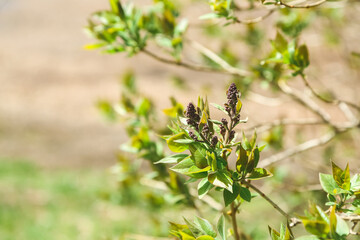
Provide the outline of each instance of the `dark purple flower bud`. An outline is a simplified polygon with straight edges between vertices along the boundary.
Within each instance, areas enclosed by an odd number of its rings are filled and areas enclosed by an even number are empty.
[[[229,134],[229,141],[233,140],[233,139],[235,135],[235,131],[233,129]]]
[[[200,118],[196,111],[195,106],[191,103],[189,103],[186,110],[185,116],[188,118],[187,123],[192,126],[196,127],[197,126],[199,121],[200,121]]]
[[[228,121],[224,118],[223,119],[222,117],[221,122],[224,126],[227,126],[228,125]]]
[[[226,131],[225,127],[222,125],[220,125],[220,134],[224,137],[225,137]]]
[[[233,83],[232,83],[227,91],[227,94],[228,104],[231,109],[234,109],[236,106],[239,96],[239,92],[235,84]]]
[[[207,124],[205,124],[202,130],[202,133],[206,136],[208,136],[209,132],[209,128]]]
[[[192,132],[189,132],[189,135],[193,140],[198,141],[198,139],[196,135]]]
[[[218,138],[219,137],[215,136],[211,139],[211,144],[213,147],[217,145],[216,144],[218,143]]]
[[[227,103],[224,104],[225,106],[226,113],[227,111],[230,115],[231,112],[231,109]]]
[[[235,120],[233,120],[235,124],[239,123],[240,121],[240,114],[239,114],[233,119]]]

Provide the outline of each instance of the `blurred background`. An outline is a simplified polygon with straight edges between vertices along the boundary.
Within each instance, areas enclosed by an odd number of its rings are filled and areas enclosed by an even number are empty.
[[[108,1],[82,0],[25,1],[17,0],[0,0],[0,206],[0,240],[25,239],[105,239],[109,236],[118,236],[125,232],[150,235],[155,234],[167,236],[167,220],[174,218],[180,219],[175,210],[165,211],[150,207],[146,210],[138,210],[145,205],[122,206],[122,195],[117,191],[116,178],[108,169],[116,163],[119,145],[128,139],[122,125],[108,122],[101,115],[95,105],[101,98],[116,102],[120,93],[120,78],[129,68],[136,74],[138,90],[153,100],[159,110],[170,106],[169,98],[174,95],[177,100],[185,105],[190,101],[195,101],[198,94],[207,94],[211,102],[223,103],[225,97],[223,93],[226,86],[232,79],[221,75],[195,72],[164,65],[142,55],[129,58],[124,54],[107,55],[92,51],[84,51],[83,46],[91,41],[82,30],[87,24],[87,19],[92,12],[108,8]],[[328,7],[329,15],[321,13],[309,19],[319,18],[306,30],[301,41],[307,43],[311,56],[310,79],[314,79],[314,86],[356,103],[360,102],[359,61],[352,53],[359,52],[360,5],[353,3],[350,8],[340,4],[339,10]],[[249,125],[281,117],[313,116],[302,108],[292,108],[294,103],[288,99],[277,105],[262,104],[257,96],[250,96],[244,103],[243,116],[249,116]],[[359,153],[356,142],[359,136],[357,131],[344,136],[344,142],[317,149],[304,157],[328,162],[330,157],[342,163],[349,162],[354,170],[359,169]],[[285,142],[293,143],[301,139],[316,137],[321,130],[308,127],[299,131],[292,129]],[[209,5],[197,0],[187,9],[185,15],[196,22],[199,16],[209,11]],[[258,41],[239,37],[240,44],[234,47],[246,64],[255,48],[241,48],[248,41]],[[215,43],[207,43],[206,38],[198,28],[189,28],[189,35],[215,49],[221,49],[221,38]],[[269,23],[260,23],[260,39],[265,42],[275,37],[276,29],[265,30]],[[259,85],[258,92],[275,101],[276,94]],[[339,121],[344,120],[336,108],[327,106],[330,113]],[[317,175],[307,169],[302,177],[312,179],[316,184]],[[247,27],[237,25],[240,35],[250,31]],[[145,218],[143,226],[134,225],[140,218]],[[150,1],[134,1],[139,6]],[[278,15],[274,14],[269,21],[276,19]],[[192,51],[185,49],[190,57]]]

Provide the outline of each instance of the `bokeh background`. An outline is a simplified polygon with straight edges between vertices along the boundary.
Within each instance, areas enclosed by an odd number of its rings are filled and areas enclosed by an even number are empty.
[[[120,76],[130,68],[137,75],[139,91],[153,99],[159,109],[170,106],[169,97],[174,96],[183,103],[196,100],[198,94],[207,94],[212,102],[222,103],[225,86],[232,79],[219,75],[198,73],[158,63],[146,56],[139,55],[129,59],[124,54],[106,55],[84,50],[83,46],[91,41],[82,30],[86,25],[89,14],[97,10],[108,8],[108,1],[82,0],[61,0],[46,1],[0,0],[0,239],[100,239],[125,232],[166,234],[166,224],[159,224],[177,215],[176,210],[163,212],[158,209],[139,210],[141,205],[129,207],[118,204],[121,197],[116,190],[116,176],[112,175],[109,169],[115,162],[119,145],[127,140],[123,125],[106,122],[95,106],[99,99],[117,100],[120,92],[119,82]],[[350,7],[340,6],[338,25],[324,17],[314,23],[303,35],[302,41],[306,42],[310,50],[312,67],[309,72],[316,88],[324,88],[338,96],[356,103],[360,102],[359,63],[350,53],[359,51],[360,4],[354,4]],[[281,117],[305,117],[313,115],[302,108],[293,108],[294,103],[286,98],[282,104],[271,107],[254,97],[245,101],[243,114],[250,117],[249,125]],[[354,170],[359,169],[357,142],[358,131],[344,137],[341,146],[330,145],[327,151],[341,163],[350,162]],[[186,15],[193,20],[208,10],[208,5],[197,2],[187,9]],[[208,43],[195,27],[189,31],[209,47],[218,48],[219,43]],[[308,138],[317,136],[320,130],[312,128],[303,128],[301,137]],[[244,62],[251,56],[251,49],[242,49],[241,44],[236,47]],[[320,148],[305,157],[309,159],[323,158],[325,148]],[[340,112],[331,106],[325,106],[337,121],[344,120]],[[182,77],[185,87],[176,89],[173,77]],[[270,98],[277,96],[260,86],[258,92]],[[289,143],[295,142],[297,131],[289,129],[293,134],[287,137]],[[265,41],[274,37],[276,29],[266,32]],[[309,178],[316,179],[315,173],[307,169]],[[139,218],[144,218],[144,225],[138,227]],[[134,1],[140,6],[148,1]],[[276,18],[276,13],[270,20]],[[188,49],[188,56],[192,56]]]

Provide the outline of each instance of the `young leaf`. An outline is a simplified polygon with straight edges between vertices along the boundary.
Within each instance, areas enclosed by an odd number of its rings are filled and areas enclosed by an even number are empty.
[[[230,192],[232,192],[232,186],[233,182],[230,176],[226,172],[222,171],[218,171],[214,173],[208,175],[208,181],[214,185],[228,190]]]
[[[249,189],[244,187],[240,186],[240,191],[239,193],[241,198],[248,202],[252,201],[251,200],[251,193]]]
[[[339,187],[345,190],[350,190],[350,174],[349,168],[348,164],[346,168],[344,171],[340,168],[333,162],[332,163],[332,167],[333,177],[335,181]]]
[[[224,107],[222,107],[222,106],[215,103],[210,103],[211,105],[219,110],[223,111],[225,114],[228,114]]]
[[[360,189],[360,175],[358,174],[357,174],[353,176],[351,180],[351,191],[359,191]]]
[[[224,215],[222,214],[219,219],[217,225],[217,229],[220,236],[222,240],[227,240],[226,234],[225,221]]]
[[[185,139],[186,139],[186,133],[182,132],[169,138],[167,141],[168,146],[171,151],[176,152],[182,152],[188,149],[188,145],[183,143],[176,142],[176,140]]]
[[[245,171],[248,163],[248,158],[246,150],[242,147],[242,143],[241,145],[240,143],[238,153],[237,151],[238,156],[237,160],[236,165],[237,172],[242,173]]]
[[[302,236],[298,238],[294,239],[297,240],[319,240],[321,239],[316,236],[312,235],[308,235],[306,236]]]
[[[336,229],[336,233],[341,236],[345,236],[349,235],[350,231],[348,224],[340,217],[338,216],[336,216],[337,220]]]
[[[231,205],[230,204],[235,201],[240,192],[240,188],[241,188],[239,184],[235,182],[232,187],[232,192],[229,191],[225,189],[223,192],[223,195],[225,206]]]
[[[202,179],[198,185],[198,195],[201,200],[207,193],[208,192],[214,187],[207,179],[208,178],[203,178],[205,179]]]
[[[195,239],[197,240],[214,240],[214,238],[208,235],[202,235],[204,236],[200,236]]]
[[[287,41],[284,37],[280,32],[277,32],[275,39],[271,41],[273,46],[278,52],[283,53],[286,51],[287,51],[288,46],[288,42]]]
[[[195,217],[195,218],[194,222],[196,226],[197,225],[199,230],[203,232],[203,233],[212,237],[216,237],[217,234],[216,233],[213,229],[212,225],[205,219],[199,217]]]
[[[168,156],[154,163],[154,164],[167,163],[177,163],[182,160],[189,156],[188,154],[176,154],[174,155]]]
[[[261,178],[271,177],[272,175],[272,173],[271,173],[267,170],[263,168],[256,168],[249,174],[251,175],[247,176],[247,179],[254,180],[263,179]]]
[[[339,193],[339,187],[335,181],[332,175],[326,174],[324,174],[320,173],[319,175],[320,183],[325,192],[326,192],[332,195],[335,195]]]

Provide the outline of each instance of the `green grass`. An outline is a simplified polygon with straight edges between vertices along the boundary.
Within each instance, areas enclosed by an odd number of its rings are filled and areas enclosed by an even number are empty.
[[[104,170],[54,170],[42,169],[28,162],[4,160],[0,160],[0,240],[43,240],[112,239],[125,233],[134,233],[148,235],[167,236],[167,220],[173,219],[176,209],[171,212],[165,212],[161,209],[152,209],[139,202],[135,204],[124,206],[118,204],[122,196],[116,189],[116,180]]]

